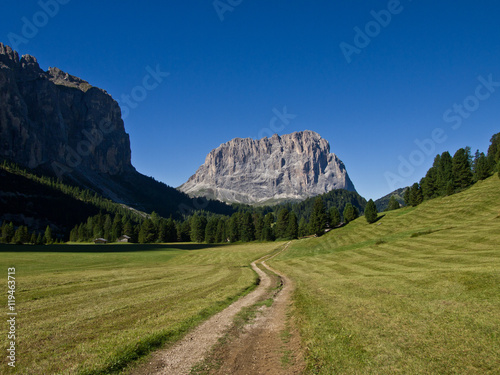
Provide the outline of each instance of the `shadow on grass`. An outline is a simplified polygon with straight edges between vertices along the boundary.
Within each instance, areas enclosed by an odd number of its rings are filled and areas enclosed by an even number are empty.
[[[188,250],[199,250],[224,246],[224,244],[181,243],[174,243],[170,244],[125,244],[79,244],[45,245],[41,246],[35,245],[22,245],[0,244],[0,252],[38,252],[43,253],[47,252],[52,253],[120,253],[148,251]]]

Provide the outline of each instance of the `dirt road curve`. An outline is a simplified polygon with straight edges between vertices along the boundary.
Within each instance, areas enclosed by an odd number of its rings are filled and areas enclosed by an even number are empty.
[[[223,364],[217,372],[221,374],[291,374],[300,373],[289,367],[285,372],[281,363],[283,352],[283,341],[280,337],[280,333],[285,328],[286,310],[289,303],[292,286],[289,280],[281,274],[284,284],[283,288],[276,298],[272,306],[263,314],[239,337],[228,348],[223,348]],[[130,373],[134,375],[180,375],[189,374],[192,367],[203,360],[222,335],[226,333],[232,325],[235,316],[242,308],[250,306],[262,299],[268,293],[272,282],[271,277],[257,267],[255,263],[261,260],[251,263],[252,268],[257,272],[261,280],[259,286],[253,291],[203,323],[170,348],[158,351],[152,355],[151,359]],[[263,266],[273,271],[266,264],[262,262]],[[297,353],[290,353],[298,360]]]

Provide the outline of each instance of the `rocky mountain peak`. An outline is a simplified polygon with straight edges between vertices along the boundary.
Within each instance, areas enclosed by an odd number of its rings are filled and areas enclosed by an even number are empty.
[[[308,130],[280,136],[276,134],[257,140],[249,138],[236,138],[219,146],[207,155],[205,162],[189,180],[178,189],[193,196],[203,196],[223,201],[253,204],[261,204],[287,200],[300,200],[336,189],[344,189],[355,191],[354,186],[348,176],[344,164],[330,150],[329,142],[313,131]]]
[[[115,175],[132,169],[129,136],[125,132],[120,109],[117,102],[103,90],[97,89],[91,90],[92,86],[88,82],[64,72],[57,68],[51,68],[46,72],[41,69],[36,58],[30,55],[19,56],[12,48],[0,43],[0,156],[32,168],[42,167],[51,171],[61,178],[63,174],[74,176],[80,175],[88,179],[92,174],[99,173]]]

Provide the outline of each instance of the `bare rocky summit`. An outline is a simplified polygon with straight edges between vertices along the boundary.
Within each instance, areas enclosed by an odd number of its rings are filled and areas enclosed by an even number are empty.
[[[269,138],[265,137],[259,140],[237,138],[223,144],[209,153],[204,163],[192,177],[178,189],[192,196],[201,196],[226,202],[233,202],[259,205],[289,200],[301,200],[337,189],[355,190],[343,163],[335,154],[330,152],[330,144],[315,132],[307,130],[280,136],[276,134]]]

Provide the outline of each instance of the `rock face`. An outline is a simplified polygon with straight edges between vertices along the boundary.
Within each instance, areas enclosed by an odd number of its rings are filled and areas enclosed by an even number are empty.
[[[330,153],[330,144],[318,134],[312,131],[303,131],[281,136],[275,135],[258,140],[236,138],[211,151],[206,158],[205,162],[189,180],[178,189],[192,196],[202,196],[227,202],[234,202],[252,204],[265,204],[288,200],[300,200],[336,189],[355,190],[344,165],[335,154]]]
[[[115,175],[132,170],[129,136],[125,131],[119,106],[105,91],[92,86],[87,82],[63,72],[56,68],[51,68],[46,72],[41,69],[33,56],[27,55],[21,57],[9,47],[0,43],[0,156],[32,168],[42,167],[50,170],[59,177],[67,174],[75,177],[83,175],[90,179],[92,173]]]
[[[196,208],[190,197],[173,188],[141,174],[132,166],[129,136],[125,131],[119,105],[106,91],[92,86],[87,82],[55,68],[43,71],[34,57],[27,55],[21,57],[9,47],[0,42],[0,158],[12,161],[24,167],[34,169],[41,174],[61,178],[64,182],[94,191],[109,199],[149,213],[155,211],[165,217],[172,215],[176,218]],[[208,202],[206,209],[216,213],[231,214],[231,208],[218,202]],[[18,191],[2,191],[6,184],[0,184],[0,196],[24,196]],[[9,212],[0,212],[0,218]],[[17,220],[19,225],[23,222],[22,218]]]

